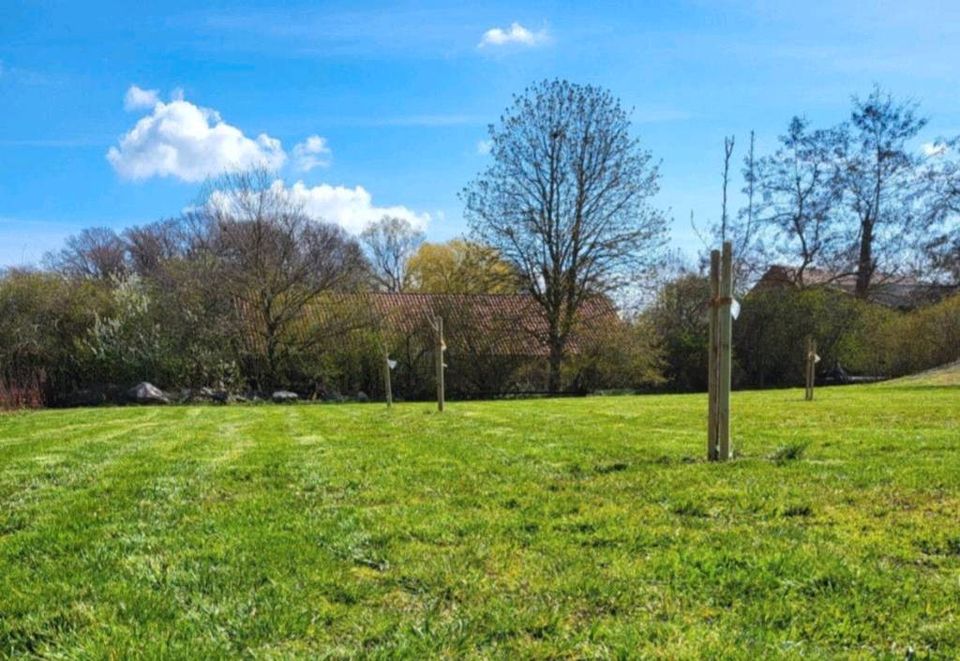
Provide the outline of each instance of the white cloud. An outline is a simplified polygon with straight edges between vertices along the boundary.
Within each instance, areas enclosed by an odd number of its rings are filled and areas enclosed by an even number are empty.
[[[288,158],[279,140],[262,133],[255,139],[248,137],[238,128],[224,122],[215,110],[199,107],[183,99],[182,91],[174,91],[169,103],[156,99],[151,112],[144,117],[107,152],[107,159],[122,177],[135,180],[170,176],[192,183],[230,171],[262,166],[277,171]],[[339,225],[349,232],[357,234],[384,215],[401,217],[422,230],[432,218],[428,212],[419,213],[401,205],[379,207],[373,203],[372,195],[362,186],[349,187],[324,184],[309,186],[299,180],[289,187],[280,178],[271,185],[277,192],[287,195],[311,217]],[[294,147],[292,154],[295,167],[304,172],[329,165],[332,153],[324,137],[313,135]],[[127,96],[136,103],[155,92],[132,87]],[[230,204],[224,193],[214,192],[209,203],[221,205]]]
[[[948,151],[948,147],[946,144],[939,142],[926,142],[921,147],[924,156],[931,157],[939,156],[944,154]]]
[[[484,33],[478,46],[479,48],[504,46],[514,44],[529,47],[537,46],[548,41],[549,36],[545,28],[534,33],[517,22],[513,22],[508,28],[504,29],[499,27],[491,28]]]
[[[279,140],[262,133],[252,140],[239,129],[224,122],[216,111],[195,105],[175,95],[169,103],[157,101],[150,114],[140,119],[132,129],[120,139],[119,145],[109,149],[107,159],[118,173],[125,178],[138,180],[156,176],[162,177],[171,176],[189,182],[196,182],[227,171],[262,166],[271,169],[279,169],[286,160],[286,155]]]
[[[354,234],[359,234],[371,223],[380,219],[385,215],[402,218],[418,229],[424,229],[431,219],[430,213],[418,213],[402,205],[381,207],[373,204],[371,195],[362,185],[353,188],[323,184],[309,187],[300,180],[288,187],[282,179],[276,179],[270,186],[271,194],[280,199],[285,199],[301,209],[306,215],[315,220],[333,223]],[[215,190],[209,197],[208,204],[222,211],[230,212],[238,201],[236,194]]]
[[[323,184],[311,187],[300,181],[285,189],[295,202],[302,205],[305,212],[312,217],[340,225],[349,232],[356,234],[362,231],[368,225],[386,215],[395,216],[406,220],[419,229],[423,229],[430,220],[430,213],[418,213],[404,206],[390,206],[382,207],[374,205],[371,194],[361,185],[353,188]],[[273,185],[283,187],[283,182],[278,181]]]
[[[492,148],[492,141],[490,140],[482,139],[477,142],[476,149],[477,154],[481,155],[485,155],[489,154]]]
[[[317,135],[313,135],[308,137],[305,141],[296,145],[292,152],[296,169],[302,172],[308,172],[317,167],[329,167],[332,157],[332,152],[327,143],[326,139]]]
[[[129,111],[154,107],[159,100],[159,95],[157,90],[145,90],[136,85],[132,85],[127,91],[124,98],[124,109]]]

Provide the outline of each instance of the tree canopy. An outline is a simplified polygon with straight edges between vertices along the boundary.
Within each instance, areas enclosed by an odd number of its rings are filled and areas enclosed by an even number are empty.
[[[476,239],[496,249],[518,271],[523,286],[542,307],[549,326],[547,341],[551,349],[550,390],[559,390],[560,370],[569,336],[581,304],[587,297],[603,294],[632,281],[656,262],[665,240],[666,218],[649,203],[659,186],[660,171],[651,154],[633,137],[628,113],[608,90],[556,79],[535,84],[516,97],[499,122],[489,128],[492,163],[462,192],[466,216]]]

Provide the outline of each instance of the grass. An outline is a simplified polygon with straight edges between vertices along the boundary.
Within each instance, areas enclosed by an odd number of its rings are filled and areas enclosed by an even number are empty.
[[[705,463],[705,395],[454,403],[440,416],[427,404],[378,405],[127,408],[33,412],[0,417],[0,654],[67,658],[128,657],[610,657],[957,657],[960,653],[960,388],[919,381],[818,390],[815,402],[804,402],[800,390],[734,393],[733,423],[737,460],[719,466]]]
[[[905,377],[888,382],[889,384],[898,385],[953,386],[960,386],[960,360],[952,363],[914,375]]]

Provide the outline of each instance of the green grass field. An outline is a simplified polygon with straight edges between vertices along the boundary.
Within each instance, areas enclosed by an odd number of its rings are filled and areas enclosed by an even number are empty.
[[[937,379],[818,390],[816,402],[803,402],[801,390],[733,393],[733,427],[738,459],[720,466],[705,463],[705,395],[686,395],[455,403],[441,416],[429,405],[333,405],[137,408],[35,412],[0,416],[0,654],[66,658],[123,657],[518,657],[906,657],[956,658],[960,653],[960,390],[955,380]]]

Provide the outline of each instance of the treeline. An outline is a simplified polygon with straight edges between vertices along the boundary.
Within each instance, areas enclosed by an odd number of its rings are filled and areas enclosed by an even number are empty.
[[[178,217],[126,230],[89,229],[71,238],[38,269],[8,270],[0,280],[0,400],[17,405],[88,403],[108,399],[141,380],[170,390],[211,388],[220,393],[264,393],[281,388],[318,398],[380,396],[384,360],[395,360],[395,393],[401,398],[430,397],[433,386],[431,317],[445,316],[451,397],[655,387],[700,391],[705,385],[708,288],[701,269],[689,267],[665,278],[667,217],[652,204],[660,183],[659,163],[632,133],[628,113],[607,89],[547,80],[520,93],[489,133],[490,163],[461,193],[470,238],[430,245],[411,221],[387,216],[356,237],[307,213],[267,171],[227,174],[207,185],[196,204]],[[734,139],[725,140],[721,215],[708,242],[734,242],[737,294],[744,306],[734,329],[735,382],[742,387],[791,385],[800,381],[804,337],[814,335],[821,353],[820,377],[844,373],[896,376],[958,359],[960,306],[956,297],[907,313],[876,304],[876,291],[903,282],[935,282],[947,289],[960,281],[960,138],[915,144],[926,123],[913,103],[897,101],[877,89],[865,99],[854,99],[849,121],[819,129],[795,117],[771,154],[755,154],[752,136],[743,169],[745,207],[735,212],[726,208]],[[525,311],[473,306],[467,298],[433,298],[410,319],[389,321],[370,296],[424,292],[453,296],[522,294]],[[787,286],[750,290],[770,264],[782,264]],[[632,300],[659,281],[653,302]],[[622,314],[592,314],[616,300]]]
[[[915,101],[897,99],[876,86],[867,97],[853,97],[848,119],[833,125],[815,126],[804,116],[794,116],[770,153],[756,154],[752,132],[742,170],[744,205],[738,212],[728,212],[726,200],[735,137],[725,139],[721,220],[711,228],[714,240],[732,240],[738,260],[738,279],[741,287],[749,284],[771,264],[788,264],[794,285],[802,287],[852,279],[854,295],[866,300],[876,288],[915,278],[954,283],[960,281],[960,157],[960,136],[945,136],[920,144],[921,136],[928,123]]]
[[[521,288],[514,270],[489,247],[463,240],[428,245],[408,222],[386,217],[357,239],[335,226],[308,217],[265,171],[226,175],[209,185],[202,202],[181,216],[116,233],[105,229],[86,230],[68,240],[62,250],[46,257],[43,269],[10,269],[0,278],[0,397],[13,404],[86,404],[120,400],[125,389],[143,380],[169,391],[211,389],[236,395],[267,395],[276,388],[294,390],[302,396],[326,399],[380,397],[385,353],[395,360],[394,391],[400,399],[432,396],[434,339],[426,316],[391,323],[369,302],[371,292],[429,292],[455,295],[519,293]],[[499,327],[480,326],[467,308],[452,301],[421,312],[446,316],[449,370],[447,387],[452,397],[472,397],[546,390],[546,360],[490,350],[491,345],[514,331],[505,317]],[[658,378],[656,357],[645,337],[613,314],[564,366],[563,389],[581,391],[610,387],[634,387]]]
[[[771,387],[794,386],[803,383],[805,340],[808,335],[816,339],[821,360],[817,369],[818,379],[842,382],[844,374],[893,378],[960,360],[960,293],[906,312],[860,298],[829,285],[802,288],[786,287],[753,290],[743,296],[740,315],[734,324],[733,379],[735,387]],[[709,281],[697,273],[686,273],[669,281],[660,290],[655,301],[643,315],[644,322],[655,331],[662,356],[666,387],[682,391],[706,390],[708,341],[707,324]]]
[[[752,132],[741,164],[743,207],[728,210],[728,187],[732,179],[731,164],[736,142],[733,135],[724,139],[720,219],[706,233],[708,242],[732,241],[735,257],[735,287],[744,307],[734,326],[734,381],[741,386],[759,387],[801,384],[805,336],[815,337],[822,360],[818,366],[819,377],[842,379],[844,373],[894,377],[960,359],[960,299],[935,301],[960,286],[960,136],[944,136],[922,143],[921,136],[928,123],[916,101],[897,99],[876,86],[867,97],[853,97],[847,120],[819,127],[801,115],[793,117],[771,151],[758,154]],[[684,269],[662,287],[647,316],[658,333],[665,356],[667,381],[678,389],[705,389],[707,343],[704,301],[710,297],[702,266]],[[938,294],[886,305],[897,291],[932,290]],[[774,265],[781,281],[773,288],[752,288]]]

